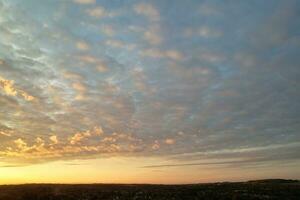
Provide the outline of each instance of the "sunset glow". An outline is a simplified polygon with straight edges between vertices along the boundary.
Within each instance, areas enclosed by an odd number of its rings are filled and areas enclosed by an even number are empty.
[[[154,0],[149,1],[59,0],[0,0],[0,184],[35,183],[158,183],[169,184],[248,180],[252,179],[279,178],[300,179],[300,70],[299,66],[300,60],[300,2],[295,0],[250,1]]]

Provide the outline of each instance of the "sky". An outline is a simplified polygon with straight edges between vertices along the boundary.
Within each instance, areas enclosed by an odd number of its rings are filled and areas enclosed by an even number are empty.
[[[33,183],[187,183],[246,180],[268,178],[285,178],[300,179],[300,2],[296,0],[241,1],[165,0],[138,1],[132,0],[0,0],[0,184]]]

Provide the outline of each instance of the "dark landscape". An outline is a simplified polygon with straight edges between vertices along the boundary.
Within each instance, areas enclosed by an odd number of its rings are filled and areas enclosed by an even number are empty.
[[[0,186],[0,200],[142,200],[146,199],[163,200],[176,200],[185,199],[189,200],[204,199],[219,199],[217,200],[226,199],[275,199],[282,200],[284,199],[295,200],[300,198],[300,181],[294,180],[289,180],[273,179],[271,180],[263,180],[243,182],[231,182],[199,184],[175,185],[162,185],[140,184],[35,184],[13,185],[4,185]]]

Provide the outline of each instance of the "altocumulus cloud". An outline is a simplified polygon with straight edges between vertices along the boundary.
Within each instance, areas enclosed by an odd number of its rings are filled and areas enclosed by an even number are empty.
[[[282,161],[299,162],[300,87],[299,52],[300,41],[299,16],[300,5],[298,1],[272,1],[265,3],[258,0],[233,2],[177,1],[170,3],[163,1],[130,1],[126,3],[94,0],[42,1],[0,0],[0,160],[19,165],[68,159],[79,159],[118,156],[157,156],[168,159],[171,163],[145,166],[149,167],[167,167],[205,165],[228,166],[249,166],[274,165]]]

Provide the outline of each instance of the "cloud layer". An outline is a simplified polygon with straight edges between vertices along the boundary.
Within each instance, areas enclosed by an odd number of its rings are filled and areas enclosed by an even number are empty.
[[[158,156],[172,161],[171,164],[146,166],[155,167],[201,165],[266,164],[281,160],[299,161],[300,99],[299,21],[300,5],[297,1],[274,1],[266,3],[259,1],[247,1],[222,3],[214,1],[175,1],[171,3],[158,1],[128,1],[128,3],[90,0],[55,1],[49,0],[42,1],[0,0],[0,159],[5,162],[30,164],[57,160],[120,156]]]

